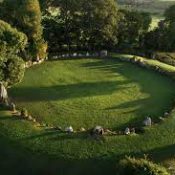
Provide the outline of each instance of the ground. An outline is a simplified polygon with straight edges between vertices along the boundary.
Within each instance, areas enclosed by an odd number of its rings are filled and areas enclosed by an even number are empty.
[[[65,127],[71,124],[76,130],[83,126],[87,129],[97,125],[101,125],[116,130],[122,130],[127,126],[142,125],[142,122],[146,115],[151,115],[153,121],[157,121],[159,117],[166,111],[172,108],[174,101],[175,91],[174,93],[175,83],[169,78],[153,71],[144,69],[130,63],[121,62],[116,59],[76,59],[74,60],[69,60],[51,61],[28,69],[23,82],[9,90],[10,97],[17,103],[19,107],[26,107],[32,115],[36,117],[39,121],[53,125]],[[144,153],[157,162],[161,162],[172,156],[174,152],[175,136],[175,118],[172,116],[164,122],[155,125],[150,128],[146,128],[145,133],[140,135],[128,136],[123,135],[106,137],[104,141],[95,141],[86,134],[81,133],[77,133],[70,135],[56,131],[49,131],[36,126],[31,123],[14,116],[9,112],[2,110],[0,117],[0,132],[1,140],[0,155],[1,169],[4,174],[28,174],[53,174],[57,173],[66,175],[71,174],[114,174],[115,165],[119,159],[125,155],[132,155],[143,156]],[[18,161],[21,168],[17,167]]]

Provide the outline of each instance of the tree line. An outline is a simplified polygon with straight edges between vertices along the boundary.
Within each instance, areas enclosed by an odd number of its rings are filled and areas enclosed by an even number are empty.
[[[165,19],[159,23],[158,27],[150,31],[150,26],[152,19],[149,13],[140,12],[131,10],[120,9],[115,0],[39,0],[3,0],[0,4],[0,81],[4,81],[11,85],[18,82],[22,79],[24,72],[24,61],[33,60],[31,61],[47,58],[47,48],[49,52],[60,52],[64,51],[68,52],[77,51],[96,51],[104,49],[111,50],[119,50],[123,51],[128,50],[139,50],[146,51],[150,50],[155,51],[173,51],[175,47],[175,5],[166,10],[165,15]]]
[[[46,4],[47,13],[43,21],[44,31],[44,35],[49,44],[50,51],[55,52],[55,51],[90,50],[94,50],[107,49],[111,50],[117,48],[122,48],[130,45],[132,47],[136,44],[138,47],[139,40],[148,30],[151,22],[151,18],[150,14],[142,12],[124,10],[120,10],[115,0],[95,0],[91,1],[79,0],[59,0],[57,1],[47,1],[48,7]],[[50,6],[56,7],[49,11]],[[57,9],[57,15],[53,11]]]

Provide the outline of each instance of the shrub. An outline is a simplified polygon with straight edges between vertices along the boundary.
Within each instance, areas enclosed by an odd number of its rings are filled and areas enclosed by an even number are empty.
[[[24,33],[20,32],[15,28],[11,27],[11,25],[1,20],[0,21],[0,52],[4,51],[5,49],[7,53],[8,52],[12,52],[17,53],[21,51],[26,47],[27,41],[27,37]]]
[[[128,157],[127,157],[119,162],[119,166],[117,170],[117,175],[170,175],[165,168],[150,161],[146,159],[139,159]]]

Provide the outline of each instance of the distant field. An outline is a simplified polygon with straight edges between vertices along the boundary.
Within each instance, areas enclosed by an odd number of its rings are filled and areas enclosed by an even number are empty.
[[[169,1],[163,0],[157,0],[157,1],[155,0],[154,2],[150,3],[144,3],[136,5],[131,7],[132,6],[127,6],[123,4],[121,5],[120,3],[120,8],[134,9],[136,10],[150,13],[152,16],[152,22],[150,28],[151,30],[155,28],[156,27],[157,27],[159,21],[163,19],[164,19],[163,15],[166,9],[170,6],[175,4],[175,0],[167,0]]]
[[[131,7],[130,5],[130,7],[140,11],[150,12],[149,13],[160,15],[163,15],[164,11],[170,6],[175,4],[175,1],[171,0],[166,1],[166,0],[156,0],[148,3],[149,2],[145,1],[146,3],[138,3]],[[129,9],[129,6],[127,6],[123,3],[118,3],[123,5],[120,6],[124,7],[128,7]],[[122,0],[121,2],[123,2]]]

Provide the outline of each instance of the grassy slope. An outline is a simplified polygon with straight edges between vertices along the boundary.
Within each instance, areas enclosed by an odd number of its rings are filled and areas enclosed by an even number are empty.
[[[142,135],[128,137],[126,136],[121,136],[107,137],[105,142],[102,143],[91,140],[86,135],[82,134],[67,135],[52,131],[47,131],[42,128],[38,128],[32,125],[30,122],[22,121],[8,113],[2,111],[0,117],[0,132],[6,139],[7,135],[10,141],[14,141],[15,145],[12,144],[12,148],[8,146],[10,144],[5,140],[1,138],[2,144],[0,151],[1,156],[4,152],[3,149],[5,149],[6,154],[0,158],[1,166],[14,174],[19,171],[25,171],[24,168],[20,170],[13,163],[21,160],[24,167],[33,167],[33,174],[43,174],[47,172],[51,174],[55,172],[59,172],[59,174],[100,174],[113,173],[115,161],[125,154],[139,154],[148,153],[151,157],[156,158],[158,161],[163,160],[167,157],[173,156],[175,140],[175,127],[174,116],[161,124],[146,130],[146,133]],[[172,102],[172,99],[174,84],[167,78],[151,71],[144,70],[128,63],[123,63],[113,60],[109,60],[109,62],[101,60],[82,60],[86,66],[75,70],[77,76],[75,77],[70,76],[70,71],[68,68],[65,73],[69,72],[66,76],[70,78],[61,81],[66,81],[67,83],[79,81],[78,77],[83,77],[83,74],[79,74],[84,70],[89,69],[92,73],[100,71],[100,74],[96,78],[90,74],[84,74],[85,77],[89,77],[89,81],[95,78],[98,83],[99,79],[99,76],[106,82],[110,80],[115,75],[117,79],[123,79],[132,81],[128,84],[132,85],[138,89],[137,94],[141,93],[144,97],[145,93],[153,95],[149,103],[157,98],[163,92],[163,99],[160,99],[147,108],[150,110],[155,111],[158,113],[162,111],[156,108],[157,106],[166,104],[163,109],[166,110]],[[47,63],[38,67],[31,68],[35,70],[35,71],[40,70],[39,78],[35,77],[33,82],[29,75],[31,76],[30,69],[26,76],[26,78],[31,80],[30,83],[25,81],[18,87],[36,85],[35,82],[40,82],[41,88],[48,82],[48,78],[50,78],[50,83],[55,85],[55,83],[58,84],[58,80],[50,76],[51,72],[46,72],[44,78],[46,81],[41,82],[43,68],[49,67],[51,69],[56,72],[65,72],[62,70],[56,69],[57,65],[61,69],[60,64],[65,64],[69,67],[69,62],[75,66],[79,60],[75,61],[61,61],[51,65]],[[32,156],[24,151],[19,152],[25,148],[39,153],[44,153],[57,158],[57,161],[55,158],[48,161],[48,157]],[[135,105],[138,105],[135,115],[143,112],[137,109],[145,109],[144,101],[139,101],[135,100]],[[34,92],[34,89],[30,89],[28,97],[34,95],[38,95]],[[8,160],[11,154],[8,152],[12,152],[14,156],[9,165]],[[133,105],[127,104],[126,112]],[[104,89],[100,86],[95,86],[103,89],[99,91],[104,93]],[[44,116],[46,108],[41,108]],[[87,66],[87,62],[93,62],[93,64]],[[82,92],[81,87],[79,92],[84,94],[84,89]],[[98,94],[98,96],[105,96],[105,94]],[[71,158],[74,162],[68,162]],[[5,165],[2,166],[2,162],[6,162]],[[9,166],[13,168],[13,170],[8,169]],[[124,95],[121,90],[115,90],[120,92]],[[95,89],[91,89],[94,93]],[[48,121],[52,121],[51,117]],[[127,69],[131,70],[128,73]],[[107,92],[110,89],[106,89]],[[41,103],[38,100],[37,103]]]

